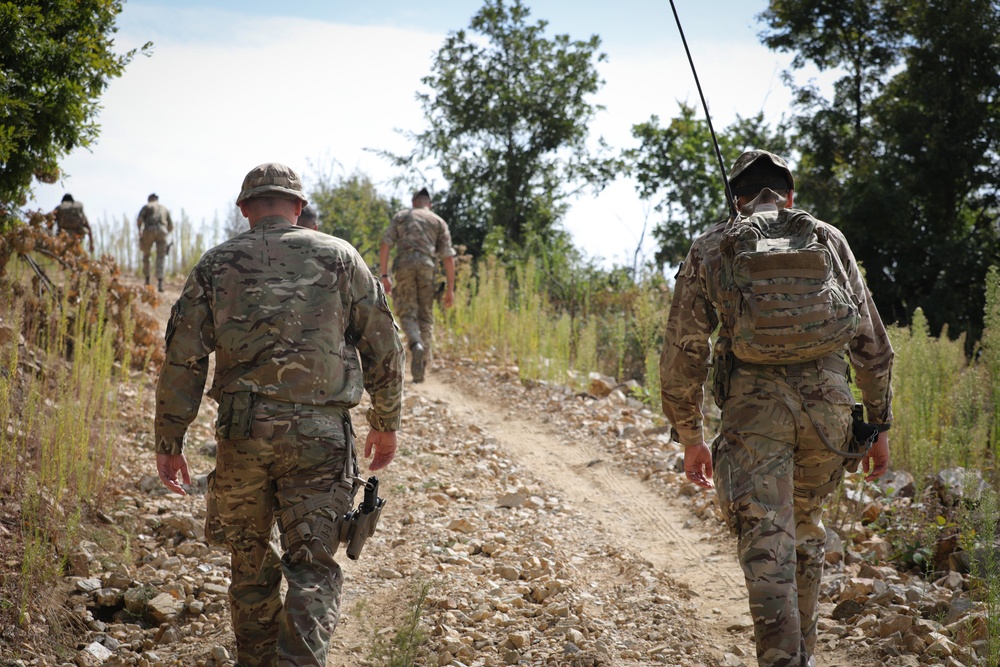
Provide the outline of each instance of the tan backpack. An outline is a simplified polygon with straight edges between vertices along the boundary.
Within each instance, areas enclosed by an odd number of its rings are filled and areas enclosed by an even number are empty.
[[[841,352],[856,332],[860,321],[859,298],[850,290],[846,273],[837,254],[829,248],[827,232],[809,213],[794,209],[782,209],[775,214],[759,213],[731,220],[721,238],[721,307],[725,327],[732,333],[732,353],[743,362],[762,364],[786,364],[810,361]]]

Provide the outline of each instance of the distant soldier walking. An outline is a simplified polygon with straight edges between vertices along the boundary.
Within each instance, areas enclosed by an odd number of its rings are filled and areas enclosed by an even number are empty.
[[[441,217],[431,211],[432,203],[428,190],[424,187],[412,197],[412,208],[402,210],[395,215],[385,233],[380,248],[381,279],[386,292],[392,295],[394,308],[399,318],[410,349],[412,378],[414,382],[423,382],[425,370],[432,358],[434,320],[433,303],[435,295],[435,272],[438,259],[443,263],[446,279],[446,290],[442,301],[447,309],[453,304],[455,275],[454,254],[448,225]],[[390,248],[395,245],[397,249],[392,267],[395,287],[388,271]]]
[[[149,194],[147,204],[142,207],[137,219],[137,224],[140,234],[140,249],[143,255],[143,271],[146,286],[150,284],[150,253],[154,245],[156,246],[156,273],[159,291],[163,293],[163,284],[166,256],[168,249],[168,236],[173,230],[173,225],[169,210],[164,205],[160,204],[156,194]]]
[[[82,203],[75,201],[71,194],[66,193],[54,211],[57,231],[65,232],[72,237],[80,241],[86,235],[89,241],[89,250],[92,255],[94,251],[93,236],[89,222],[84,212]]]
[[[285,165],[270,163],[253,168],[245,177],[237,203],[250,228],[206,252],[189,275],[167,325],[165,358],[156,389],[155,447],[158,474],[167,489],[183,494],[178,477],[190,484],[189,466],[183,453],[185,433],[199,411],[211,355],[215,353],[215,371],[209,395],[218,403],[216,470],[210,475],[206,534],[211,541],[227,545],[231,554],[230,600],[239,667],[324,666],[339,613],[343,575],[336,559],[344,513],[350,510],[360,485],[350,409],[358,404],[365,390],[371,396],[364,456],[373,456],[369,470],[382,469],[394,459],[401,410],[404,354],[383,290],[354,247],[343,240],[294,226],[306,200],[298,175]],[[268,543],[273,524],[278,523],[284,554],[280,558]],[[282,575],[287,583],[287,594],[281,596]]]

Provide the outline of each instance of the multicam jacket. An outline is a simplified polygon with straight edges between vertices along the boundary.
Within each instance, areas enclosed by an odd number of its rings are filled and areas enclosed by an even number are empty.
[[[389,246],[398,245],[393,265],[393,269],[416,265],[436,266],[437,259],[455,256],[448,225],[442,218],[427,208],[413,208],[399,211],[393,218],[383,237],[383,242]]]
[[[403,377],[403,349],[380,283],[374,279],[357,251],[343,240],[295,226],[282,217],[264,217],[252,228],[208,251],[190,273],[181,296],[173,307],[166,333],[166,358],[158,381],[155,429],[157,453],[181,453],[184,434],[197,414],[207,376],[209,355],[215,352],[215,372],[209,395],[218,402],[224,393],[247,390],[280,401],[321,406],[355,407],[366,389],[373,399],[366,419],[376,430],[393,431],[399,428]]]
[[[674,294],[668,318],[660,362],[661,396],[664,413],[673,425],[681,445],[703,443],[703,415],[704,385],[708,375],[710,355],[710,336],[720,324],[721,304],[713,303],[707,295],[719,293],[720,241],[726,226],[726,221],[715,225],[694,242],[676,277]],[[868,421],[877,424],[891,423],[891,372],[894,354],[886,332],[848,243],[840,231],[826,223],[817,221],[827,232],[831,250],[838,255],[847,274],[849,287],[855,296],[860,296],[860,322],[857,332],[847,346],[857,385],[862,391]],[[723,325],[718,335],[723,344],[733,335]]]
[[[73,234],[80,236],[84,235],[89,228],[89,222],[84,212],[82,203],[75,201],[71,202],[67,201],[59,204],[54,211],[56,218],[58,229]]]
[[[173,223],[168,209],[157,201],[153,201],[143,206],[138,216],[139,227],[144,230],[148,227],[154,225],[160,225],[166,227],[168,232],[173,232]]]

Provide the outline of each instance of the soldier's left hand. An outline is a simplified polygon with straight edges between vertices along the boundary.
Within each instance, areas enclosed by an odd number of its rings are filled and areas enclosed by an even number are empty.
[[[172,491],[181,495],[186,495],[177,478],[179,472],[184,483],[190,485],[191,479],[186,457],[182,454],[177,455],[163,454],[157,453],[156,463],[158,474],[164,486]]]
[[[397,440],[395,431],[378,431],[372,428],[367,435],[365,446],[365,458],[371,457],[374,450],[374,456],[369,466],[369,470],[375,471],[385,467],[393,460],[397,450]]]
[[[443,299],[443,303],[445,308],[449,308],[453,305],[454,301],[454,293],[453,289],[448,289],[445,293]]]

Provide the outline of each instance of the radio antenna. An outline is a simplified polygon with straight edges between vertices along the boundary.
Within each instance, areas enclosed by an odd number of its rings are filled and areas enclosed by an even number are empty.
[[[669,0],[676,23],[694,78],[705,113],[719,167],[723,178],[727,203],[732,217],[736,218],[739,214],[729,182],[724,162],[707,104],[682,26],[675,4],[674,0]]]

